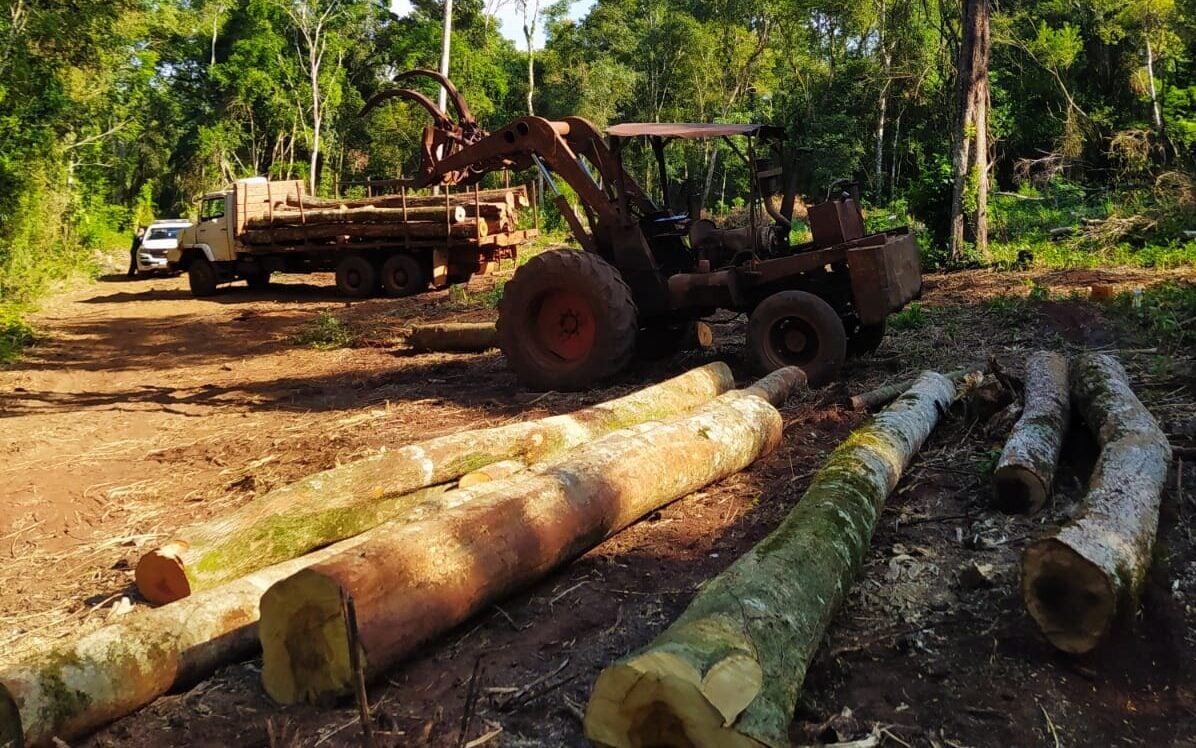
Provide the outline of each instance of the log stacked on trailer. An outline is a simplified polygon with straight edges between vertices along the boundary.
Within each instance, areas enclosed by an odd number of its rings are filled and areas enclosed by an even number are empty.
[[[521,186],[507,189],[467,191],[436,196],[404,194],[345,199],[316,198],[295,190],[287,190],[270,199],[266,210],[256,209],[244,222],[243,240],[252,245],[280,245],[340,242],[344,240],[391,240],[413,244],[443,243],[447,240],[472,241],[508,246],[532,237],[531,232],[517,230],[518,210],[530,206],[526,188]]]

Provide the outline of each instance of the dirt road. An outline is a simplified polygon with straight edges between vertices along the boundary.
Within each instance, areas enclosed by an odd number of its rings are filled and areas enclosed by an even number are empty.
[[[507,373],[498,354],[415,356],[395,343],[398,329],[416,319],[483,319],[494,313],[480,303],[488,279],[464,295],[438,292],[411,299],[345,303],[326,277],[297,277],[263,293],[235,287],[207,301],[190,298],[183,279],[107,280],[49,301],[36,321],[44,338],[0,382],[0,659],[49,639],[92,628],[136,599],[131,568],[144,548],[182,524],[234,507],[275,486],[379,449],[454,430],[573,409],[716,357],[725,358],[745,380],[737,345],[743,320],[718,326],[716,351],[640,366],[610,388],[574,396],[524,392]],[[1023,540],[1068,512],[1083,480],[1073,474],[1048,517],[1029,520],[994,515],[985,505],[982,471],[999,441],[962,416],[943,424],[892,499],[862,578],[810,673],[792,733],[799,742],[859,738],[878,722],[907,743],[922,745],[1050,745],[1053,729],[1067,746],[1127,742],[1169,746],[1196,732],[1196,675],[1180,663],[1196,662],[1196,501],[1196,469],[1164,497],[1161,564],[1140,624],[1116,652],[1077,662],[1060,658],[1038,637],[1015,600],[1012,575]],[[1036,307],[986,303],[984,297],[1025,295],[1026,274],[967,273],[929,279],[923,321],[892,332],[876,355],[850,364],[844,383],[790,401],[784,447],[748,471],[678,502],[611,540],[571,566],[451,635],[371,689],[385,745],[453,745],[502,728],[493,745],[582,745],[577,714],[600,667],[647,641],[683,609],[697,587],[773,527],[799,497],[821,457],[862,418],[838,405],[844,395],[925,367],[948,368],[995,354],[1015,372],[1024,353],[1038,346],[1151,348],[1086,302],[1053,301]],[[91,742],[106,745],[356,745],[353,709],[275,708],[259,691],[254,663],[236,665],[101,732]],[[1160,369],[1150,353],[1126,359],[1160,418],[1190,412],[1196,385],[1182,367]],[[1105,279],[1129,286],[1157,281],[1158,274],[1085,272],[1037,276],[1062,294]],[[297,341],[325,313],[358,337],[352,347],[321,350]],[[973,588],[958,581],[969,563],[992,564],[995,582]],[[477,706],[467,714],[463,703],[476,667]]]

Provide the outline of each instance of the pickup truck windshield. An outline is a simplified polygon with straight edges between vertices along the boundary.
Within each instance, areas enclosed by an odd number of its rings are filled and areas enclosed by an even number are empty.
[[[183,227],[170,227],[168,228],[151,228],[146,238],[148,240],[178,239]]]

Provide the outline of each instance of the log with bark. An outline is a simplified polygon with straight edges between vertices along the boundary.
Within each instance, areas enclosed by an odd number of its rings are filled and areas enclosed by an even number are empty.
[[[311,564],[331,557],[354,546],[355,537],[299,558],[265,568],[230,583],[156,609],[131,613],[93,632],[53,644],[0,667],[0,746],[41,746],[78,737],[152,702],[165,693],[193,685],[224,665],[252,656],[258,647],[257,625],[261,595],[269,586]]]
[[[228,514],[179,530],[170,541],[140,558],[135,576],[139,592],[150,601],[164,603],[228,581],[265,566],[364,531],[401,514],[444,491],[443,485],[475,470],[503,460],[518,459],[528,464],[548,460],[596,437],[635,424],[675,416],[700,405],[732,388],[734,383],[729,367],[718,361],[632,394],[569,414],[442,436],[345,464],[274,490]]]
[[[366,238],[389,240],[400,243],[406,238],[417,240],[442,239],[449,237],[456,239],[480,239],[502,231],[502,227],[485,220],[466,219],[448,226],[442,221],[371,223],[332,223],[248,229],[243,234],[244,242],[252,244],[301,243],[305,241],[336,239],[343,236],[359,239]]]
[[[849,399],[848,403],[852,410],[859,411],[872,410],[888,405],[912,386],[915,380],[911,379],[887,385],[853,396]],[[945,376],[957,385],[969,374],[973,372],[982,372],[987,368],[982,365],[970,365],[970,366],[949,372]]]
[[[1027,357],[1022,415],[1013,428],[1002,452],[993,476],[994,499],[997,507],[1006,512],[1035,512],[1042,508],[1049,496],[1070,414],[1070,408],[1067,357],[1060,353],[1040,351]]]
[[[804,376],[793,366],[769,375],[750,389],[724,394],[688,415],[653,424],[641,424],[583,445],[555,464],[540,466],[511,478],[445,494],[439,510],[422,520],[387,523],[366,534],[362,545],[274,585],[262,598],[263,683],[269,696],[282,703],[326,703],[349,692],[353,679],[341,600],[354,600],[360,663],[371,677],[495,601],[578,556],[641,517],[682,496],[747,467],[779,442],[783,425],[776,407]]]
[[[460,352],[476,352],[485,351],[498,346],[496,330],[494,323],[438,323],[440,324],[415,325],[411,327],[406,337],[408,343],[417,351]]]
[[[362,207],[367,206],[390,207],[401,207],[404,203],[409,207],[432,207],[449,205],[470,205],[476,201],[484,203],[500,203],[512,210],[531,206],[524,186],[493,189],[487,190],[454,192],[447,196],[419,195],[409,194],[405,197],[401,194],[356,198],[337,199],[319,198],[308,195],[302,196],[302,207],[317,209],[328,207]],[[299,207],[300,201],[293,195],[286,195],[285,205]]]
[[[484,467],[466,474],[459,479],[457,484],[459,488],[465,488],[507,478],[526,469],[527,465],[519,460],[504,460]]]
[[[368,206],[339,208],[327,207],[302,211],[290,209],[275,211],[271,214],[256,216],[246,221],[246,229],[263,229],[294,226],[309,226],[332,224],[424,222],[455,223],[463,221],[472,211],[461,205],[451,206],[410,207],[406,210],[390,207]],[[493,217],[500,217],[496,212]]]
[[[789,746],[788,729],[806,669],[863,561],[884,503],[904,470],[954,398],[955,384],[938,373],[926,372],[889,407],[839,445],[815,475],[805,495],[778,528],[702,589],[679,619],[648,646],[603,670],[592,690],[584,721],[586,737],[604,746],[687,745],[706,747]]]
[[[1155,420],[1134,394],[1122,365],[1108,354],[1083,354],[1072,361],[1070,376],[1072,397],[1089,428],[1095,433],[1101,449],[1080,514],[1050,536],[1034,541],[1023,551],[1021,589],[1025,606],[1047,639],[1056,647],[1068,653],[1090,652],[1106,637],[1119,617],[1129,617],[1135,610],[1152,557],[1161,497],[1171,456],[1170,444]]]

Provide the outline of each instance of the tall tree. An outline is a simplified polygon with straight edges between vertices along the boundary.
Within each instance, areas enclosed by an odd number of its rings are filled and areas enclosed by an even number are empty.
[[[952,161],[954,178],[950,217],[950,254],[957,261],[963,258],[965,243],[965,210],[969,197],[974,197],[974,234],[976,247],[981,256],[987,255],[987,181],[988,177],[987,140],[988,80],[990,49],[990,16],[988,0],[964,0],[957,70],[957,125],[954,135]]]

